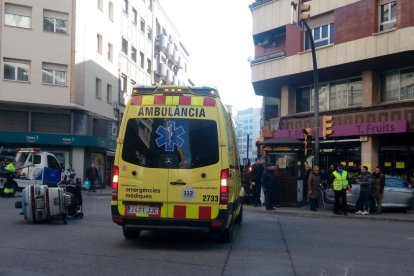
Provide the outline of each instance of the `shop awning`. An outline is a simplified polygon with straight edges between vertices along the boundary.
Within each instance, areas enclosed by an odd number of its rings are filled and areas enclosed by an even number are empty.
[[[276,138],[271,138],[257,143],[257,145],[275,145],[279,146],[288,145],[302,145],[304,141],[300,141],[289,137],[274,137]]]

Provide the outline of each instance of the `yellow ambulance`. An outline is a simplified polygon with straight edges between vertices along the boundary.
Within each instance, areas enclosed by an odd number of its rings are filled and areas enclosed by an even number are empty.
[[[233,239],[233,225],[241,223],[243,214],[242,202],[243,192],[241,181],[239,158],[233,121],[221,101],[217,89],[210,87],[182,86],[136,86],[126,107],[117,141],[112,188],[111,210],[113,222],[121,226],[125,239],[138,239],[142,230],[174,230],[211,232],[218,233],[222,241],[229,242]]]

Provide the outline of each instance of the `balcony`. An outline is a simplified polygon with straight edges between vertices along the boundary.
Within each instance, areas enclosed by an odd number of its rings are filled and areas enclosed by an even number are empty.
[[[347,71],[360,74],[364,70],[371,70],[375,64],[374,68],[385,70],[389,66],[396,63],[401,64],[406,63],[406,60],[397,59],[395,55],[401,55],[413,53],[414,49],[413,39],[414,35],[414,26],[394,31],[375,34],[369,37],[351,41],[335,45],[335,44],[316,49],[318,68],[322,72],[326,72],[330,74],[335,70],[343,72]],[[292,79],[293,76],[311,72],[313,68],[311,51],[305,51],[291,56],[283,57],[282,53],[273,54],[257,58],[251,62],[252,78],[253,83],[271,79],[291,79],[291,81],[297,81]],[[287,81],[281,81],[288,85]]]
[[[285,52],[284,50],[280,50],[280,51],[270,54],[264,56],[258,57],[250,61],[251,65],[253,65],[268,61],[269,61],[280,58],[285,57]]]

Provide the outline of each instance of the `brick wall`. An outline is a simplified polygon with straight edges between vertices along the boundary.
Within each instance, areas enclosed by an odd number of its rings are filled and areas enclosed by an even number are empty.
[[[285,55],[288,56],[296,55],[299,52],[303,50],[303,37],[302,33],[296,24],[289,24],[287,25],[286,26],[286,50]]]
[[[334,18],[335,30],[334,34],[335,40],[335,44],[338,44],[355,40],[370,36],[377,31],[377,17],[378,19],[377,10],[377,4],[375,0],[365,0],[359,2],[336,9],[334,13]]]
[[[414,26],[414,1],[412,0],[397,0],[397,29],[403,28],[411,26]]]

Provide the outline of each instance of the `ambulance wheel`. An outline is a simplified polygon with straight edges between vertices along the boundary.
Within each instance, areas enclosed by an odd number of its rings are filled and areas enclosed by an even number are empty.
[[[231,225],[226,229],[221,231],[220,236],[220,238],[221,242],[226,243],[230,243],[232,241],[233,237],[233,224],[229,224]]]
[[[243,220],[243,204],[241,204],[240,209],[240,211],[237,217],[235,218],[234,223],[237,224],[241,224]]]
[[[139,229],[134,228],[130,228],[123,226],[123,234],[125,239],[130,240],[137,240],[139,238],[141,230]]]

